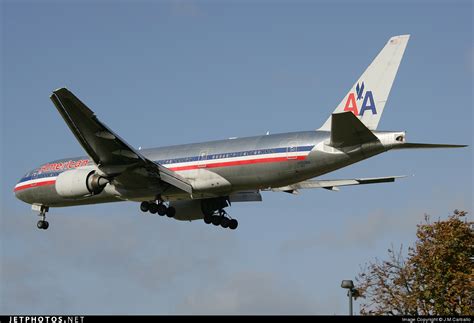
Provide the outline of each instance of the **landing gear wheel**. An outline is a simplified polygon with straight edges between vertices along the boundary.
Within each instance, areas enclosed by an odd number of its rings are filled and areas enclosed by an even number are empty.
[[[229,219],[226,217],[224,217],[221,222],[221,227],[224,228],[228,228],[230,223],[230,219]]]
[[[212,219],[212,224],[216,226],[219,226],[221,224],[223,217],[221,216],[213,216]]]
[[[238,226],[238,221],[235,219],[231,219],[229,223],[229,228],[233,230],[235,230]]]
[[[171,206],[167,208],[166,211],[166,215],[171,218],[173,218],[174,217],[176,213],[176,209],[173,207]]]
[[[157,205],[157,213],[161,216],[165,216],[163,215],[167,214],[167,207],[163,204],[161,203]]]
[[[44,229],[44,230],[48,229],[49,225],[49,223],[47,221],[43,220],[39,220],[37,223],[38,230],[39,229]]]
[[[211,224],[212,222],[213,215],[212,217],[212,215],[206,214],[204,217],[204,222],[207,224]]]
[[[141,202],[140,206],[140,210],[143,212],[147,212],[149,211],[150,203],[146,201],[142,201],[144,202]]]
[[[158,205],[154,203],[151,203],[149,206],[149,212],[153,214],[156,214],[158,210]]]
[[[41,205],[35,205],[35,203],[32,207],[32,209],[41,212],[37,215],[41,218],[40,219],[37,223],[37,228],[46,230],[49,226],[49,224],[46,220],[46,214],[49,210],[49,206]]]

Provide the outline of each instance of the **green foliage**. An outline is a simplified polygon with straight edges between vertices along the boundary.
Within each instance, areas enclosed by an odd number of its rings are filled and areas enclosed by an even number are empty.
[[[388,250],[388,260],[383,261],[376,259],[365,267],[356,279],[358,288],[365,299],[361,307],[361,314],[394,315],[474,315],[474,269],[473,265],[474,249],[474,235],[470,228],[471,223],[464,219],[467,212],[455,210],[453,214],[447,220],[431,223],[429,216],[425,216],[425,221],[417,226],[417,241],[413,247],[408,248],[408,255],[403,257],[403,245],[396,252],[393,248]]]

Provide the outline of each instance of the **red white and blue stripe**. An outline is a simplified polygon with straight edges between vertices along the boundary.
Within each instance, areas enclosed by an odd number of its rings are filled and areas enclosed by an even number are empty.
[[[44,186],[51,185],[53,185],[56,181],[56,180],[58,173],[54,172],[56,173],[51,173],[41,174],[35,177],[31,176],[22,178],[17,184],[14,189],[14,193],[25,189]],[[41,175],[45,175],[46,176],[41,176]]]
[[[305,160],[314,146],[297,146],[291,147],[260,149],[232,152],[211,154],[203,153],[199,156],[186,157],[158,160],[156,162],[174,171],[180,172],[197,169],[208,168],[216,168],[249,165],[265,163],[285,162],[299,160]],[[26,176],[20,180],[13,190],[16,192],[30,188],[52,185],[55,184],[57,176],[63,171],[55,171]]]
[[[294,147],[273,148],[265,149],[260,149],[235,152],[208,154],[205,153],[200,156],[198,156],[160,160],[156,161],[157,163],[161,164],[174,171],[182,171],[203,168],[215,168],[246,165],[262,163],[287,162],[293,160],[304,160],[308,155],[314,146],[296,146]]]

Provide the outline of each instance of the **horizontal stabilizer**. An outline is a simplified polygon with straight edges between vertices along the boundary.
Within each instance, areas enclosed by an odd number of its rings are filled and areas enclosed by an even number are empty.
[[[337,187],[342,186],[356,185],[371,184],[393,182],[398,178],[407,177],[404,175],[402,176],[391,176],[387,177],[367,178],[353,179],[331,180],[308,180],[297,183],[283,187],[276,188],[272,188],[272,191],[277,191],[290,192],[295,190],[302,189],[323,188],[332,190],[337,191]]]
[[[405,144],[393,146],[393,149],[420,149],[441,148],[458,148],[467,147],[467,145],[444,144],[437,144],[417,143],[403,143]]]
[[[356,145],[360,145],[364,143],[378,141],[378,138],[351,112],[345,112],[341,113],[332,114],[331,131],[331,138],[330,145],[336,148],[347,147]]]

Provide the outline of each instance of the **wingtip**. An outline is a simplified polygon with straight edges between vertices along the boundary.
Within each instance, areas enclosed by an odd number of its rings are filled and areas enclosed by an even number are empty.
[[[410,34],[402,34],[404,35],[399,35],[393,36],[389,39],[387,43],[389,44],[396,45],[402,43],[408,43],[410,36]]]
[[[460,145],[454,144],[452,145],[448,145],[450,146],[446,148],[462,148],[469,147],[469,145],[459,144]]]
[[[391,37],[390,40],[400,38],[410,38],[411,34],[402,34],[400,35],[396,35]]]
[[[65,87],[61,87],[59,88],[58,88],[52,91],[53,94],[59,92],[59,91],[63,91],[66,90],[67,92],[67,88]]]

